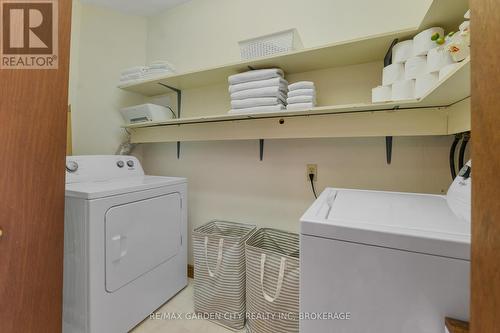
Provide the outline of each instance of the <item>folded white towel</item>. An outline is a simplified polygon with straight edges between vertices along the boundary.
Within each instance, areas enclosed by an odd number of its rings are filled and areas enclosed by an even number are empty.
[[[306,103],[315,103],[316,99],[315,96],[311,96],[303,95],[302,96],[288,97],[287,100],[287,104]]]
[[[137,66],[129,68],[123,70],[121,73],[123,75],[135,74],[139,74],[146,70],[147,68],[144,66]]]
[[[245,90],[237,92],[231,94],[231,100],[237,100],[249,98],[266,97],[282,97],[283,100],[286,100],[286,91],[283,91],[279,86],[270,87],[260,88]]]
[[[269,106],[264,106],[254,107],[239,109],[233,109],[228,112],[230,114],[241,114],[260,113],[264,113],[275,112],[285,110],[285,106],[282,104],[277,104],[279,105]]]
[[[300,89],[314,89],[315,87],[314,82],[308,81],[301,81],[291,84],[289,84],[289,91]]]
[[[148,67],[152,69],[168,69],[174,72],[176,71],[175,66],[174,66],[170,63],[166,61],[154,61],[156,62],[152,62]]]
[[[234,93],[240,91],[251,89],[262,88],[266,87],[279,86],[284,90],[288,91],[288,82],[284,79],[280,77],[273,78],[264,80],[254,81],[243,83],[232,85],[229,86],[229,93]]]
[[[239,100],[232,100],[231,103],[231,108],[234,109],[238,109],[255,107],[260,106],[271,106],[281,104],[285,105],[285,100],[284,100],[280,97],[263,97],[259,98],[251,98]]]
[[[287,110],[305,110],[310,109],[315,107],[315,104],[311,102],[309,103],[302,103],[288,104],[287,106]]]
[[[284,75],[283,70],[276,68],[270,69],[253,70],[246,72],[229,76],[228,80],[229,84],[233,85],[247,82],[263,80],[279,77],[283,77]]]
[[[120,80],[127,80],[140,79],[142,75],[141,73],[136,73],[132,74],[123,74],[120,76]]]
[[[288,93],[288,97],[305,96],[316,96],[316,90],[314,89],[299,89],[291,91]]]

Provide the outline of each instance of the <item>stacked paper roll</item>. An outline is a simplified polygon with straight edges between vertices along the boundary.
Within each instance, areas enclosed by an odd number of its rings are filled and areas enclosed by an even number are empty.
[[[452,63],[440,69],[438,77],[440,82],[443,78],[444,78],[450,73],[456,69],[459,65],[458,63]]]
[[[460,24],[459,29],[461,31],[465,31],[469,29],[470,25],[470,21],[465,21]]]
[[[408,41],[403,41],[396,44],[392,49],[392,63],[403,63],[413,56],[413,40],[406,40]]]
[[[391,100],[392,96],[392,90],[391,86],[379,86],[377,87],[372,89],[372,102],[376,103],[381,102],[386,102]]]
[[[415,82],[414,78],[409,80],[399,81],[394,83],[392,86],[392,93],[391,98],[393,101],[410,99],[414,99],[415,97]]]
[[[450,54],[445,47],[436,47],[428,51],[427,60],[427,68],[426,72],[429,73],[438,71],[449,64],[453,64],[454,62]]]
[[[413,56],[426,55],[429,50],[433,49],[436,45],[435,41],[431,40],[431,38],[435,33],[439,33],[440,36],[444,37],[444,29],[439,27],[434,27],[423,31],[416,35],[413,39]]]
[[[404,79],[404,64],[398,63],[393,63],[393,64],[386,66],[383,70],[382,81],[382,85],[385,86],[390,85],[396,82]]]
[[[439,80],[438,73],[433,72],[435,73],[428,73],[420,75],[416,78],[415,87],[415,96],[416,98],[420,98],[426,94],[429,91],[435,87]]]
[[[456,62],[460,61],[469,56],[469,50],[470,32],[469,21],[465,21],[460,26],[460,31],[454,34],[445,35],[444,29],[440,27],[433,27],[419,33],[411,40],[399,42],[392,47],[392,64],[384,67],[382,75],[382,85],[372,89],[372,101],[375,103],[379,102],[396,101],[420,98],[424,96],[431,90],[435,88],[438,83],[456,69]],[[432,40],[435,34],[444,39],[444,43],[440,40]]]
[[[422,73],[425,73],[427,64],[427,56],[423,55],[425,56],[418,56],[410,58],[406,61],[405,66],[405,80],[414,79]]]

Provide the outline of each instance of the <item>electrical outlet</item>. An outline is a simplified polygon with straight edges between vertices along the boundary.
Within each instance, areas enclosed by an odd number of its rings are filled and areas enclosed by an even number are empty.
[[[306,168],[306,178],[309,183],[310,181],[309,175],[311,174],[314,174],[314,181],[317,181],[318,174],[317,173],[317,164],[308,164]]]

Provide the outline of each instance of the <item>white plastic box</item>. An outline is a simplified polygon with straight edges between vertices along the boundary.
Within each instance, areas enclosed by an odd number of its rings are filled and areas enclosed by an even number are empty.
[[[259,58],[301,49],[303,48],[302,42],[296,29],[291,29],[283,31],[246,40],[244,40],[239,42],[241,57],[244,60]]]
[[[173,118],[174,116],[173,112],[168,108],[163,106],[150,103],[145,104],[137,105],[121,109],[120,111],[124,119],[127,124],[132,124],[146,122],[154,122],[165,121]]]

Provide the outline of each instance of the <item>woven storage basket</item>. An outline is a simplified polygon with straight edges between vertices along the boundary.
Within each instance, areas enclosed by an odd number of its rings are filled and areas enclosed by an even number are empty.
[[[295,234],[267,228],[256,231],[246,242],[247,311],[247,328],[250,333],[284,333],[299,332],[299,276],[300,272],[299,259],[299,236]]]
[[[221,221],[213,221],[193,230],[194,269],[194,294],[195,312],[204,314],[211,320],[227,328],[234,330],[244,329],[245,317],[245,283],[245,241],[255,231],[256,227],[252,225]]]

